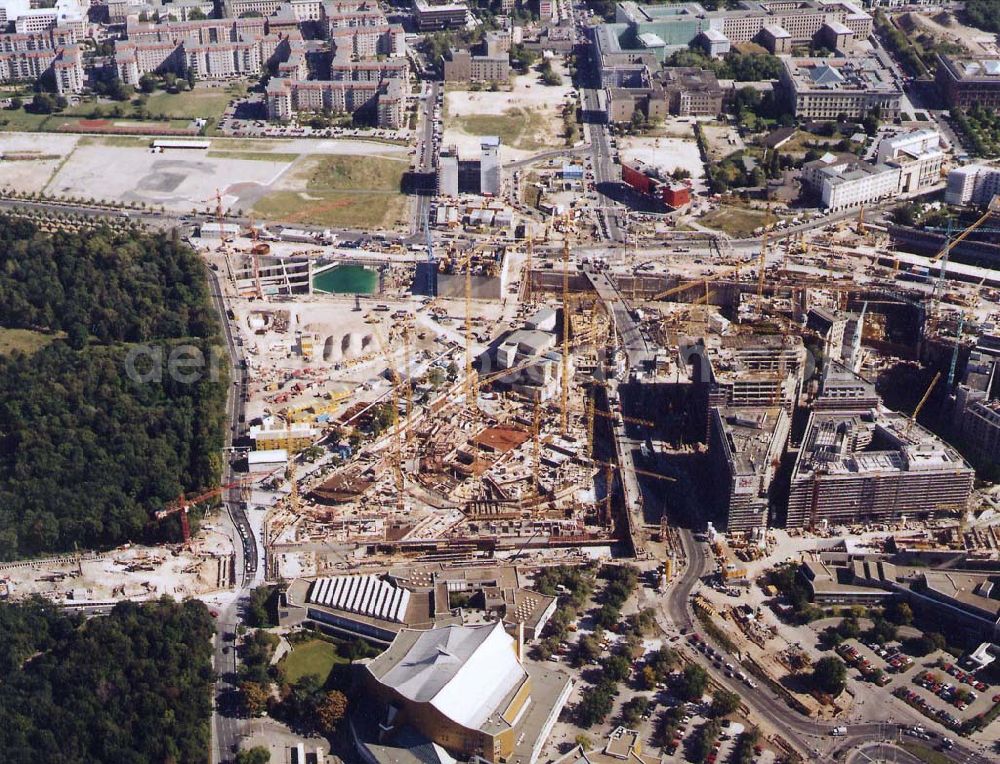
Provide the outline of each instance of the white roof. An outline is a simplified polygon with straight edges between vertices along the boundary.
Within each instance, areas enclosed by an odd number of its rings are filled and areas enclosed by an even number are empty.
[[[248,464],[252,466],[256,464],[283,463],[287,462],[288,458],[288,453],[286,449],[267,449],[263,450],[252,451],[248,453]]]
[[[307,602],[362,615],[402,623],[404,618],[410,597],[410,591],[372,575],[361,576],[342,576],[316,579],[311,586],[307,595]]]
[[[451,626],[420,632],[402,631],[388,650],[373,661],[370,667],[382,682],[414,702],[429,703],[448,718],[470,729],[479,729],[493,714],[504,711],[498,707],[504,697],[524,680],[526,673],[516,657],[512,637],[506,633],[500,621],[493,624],[473,627]]]

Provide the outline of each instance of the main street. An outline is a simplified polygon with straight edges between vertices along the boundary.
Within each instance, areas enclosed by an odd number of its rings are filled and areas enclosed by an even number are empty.
[[[230,520],[233,543],[235,596],[217,610],[214,646],[214,668],[217,675],[213,708],[211,757],[213,764],[230,760],[245,732],[246,720],[241,717],[236,688],[237,660],[233,637],[241,620],[241,613],[263,557],[262,540],[256,537],[246,514],[246,508],[239,488],[223,489],[223,505],[222,522]],[[221,282],[216,271],[207,270],[213,303],[218,313],[226,348],[233,384],[229,386],[227,401],[228,426],[225,438],[226,456],[222,479],[223,486],[235,482],[236,476],[232,466],[235,450],[242,438],[245,422],[245,394],[247,379],[245,360],[226,311]]]

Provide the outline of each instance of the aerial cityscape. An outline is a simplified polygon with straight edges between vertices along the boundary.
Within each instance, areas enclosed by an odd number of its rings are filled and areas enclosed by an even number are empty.
[[[0,0],[0,761],[130,764],[857,764],[988,764],[1000,754],[1000,0],[621,0]]]

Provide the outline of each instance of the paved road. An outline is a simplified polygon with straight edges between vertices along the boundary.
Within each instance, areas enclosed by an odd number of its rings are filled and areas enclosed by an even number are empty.
[[[655,349],[651,347],[622,295],[605,272],[584,272],[600,298],[610,310],[614,319],[614,329],[617,333],[629,361],[629,368],[636,369],[655,359]]]
[[[585,128],[589,139],[593,161],[594,183],[598,193],[598,214],[603,222],[601,233],[613,242],[625,242],[624,234],[617,222],[617,211],[615,203],[603,194],[600,190],[611,184],[619,183],[620,179],[613,158],[613,153],[610,144],[607,125],[588,121]],[[590,88],[582,88],[584,111],[592,114],[598,111],[598,91]]]
[[[236,600],[218,611],[214,648],[214,665],[217,676],[212,724],[212,763],[231,761],[248,722],[241,717],[236,692],[237,655],[232,643],[232,638],[240,621],[247,594],[263,558],[262,540],[256,537],[248,520],[238,489],[226,489],[223,496],[226,513],[233,526],[234,550],[234,572],[237,595]],[[219,275],[209,269],[209,282],[213,303],[219,315],[230,363],[233,384],[230,389],[227,404],[229,427],[226,433],[227,456],[234,444],[240,443],[245,425],[244,393],[247,381],[247,371],[243,366],[244,358],[227,315]],[[236,477],[230,459],[226,457],[222,485],[233,483]],[[238,534],[243,543],[234,542]]]
[[[434,144],[434,117],[438,92],[441,86],[437,81],[431,81],[429,85],[429,92],[427,98],[423,101],[419,112],[420,116],[417,131],[417,138],[415,168],[417,173],[430,173],[435,171],[437,153]],[[410,228],[412,236],[421,235],[425,222],[428,218],[432,195],[418,193],[413,207],[414,211]]]
[[[699,652],[690,650],[686,653],[706,669],[715,681],[740,695],[753,714],[765,720],[812,761],[833,761],[833,755],[820,750],[831,742],[830,732],[836,724],[810,720],[791,709],[787,703],[762,684],[754,690],[738,679],[727,677]],[[694,628],[695,622],[690,604],[691,594],[696,591],[702,577],[710,572],[710,554],[707,543],[696,541],[691,529],[677,528],[687,560],[687,565],[681,577],[672,584],[659,609],[666,618],[668,631]],[[838,753],[856,748],[884,737],[894,739],[901,733],[901,724],[881,722],[849,725],[846,737],[837,738]],[[954,749],[942,753],[952,761],[985,764],[990,760],[975,750],[966,741],[956,740]],[[911,724],[928,724],[928,720],[913,711],[912,718],[899,720]],[[901,716],[910,709],[901,709]],[[725,653],[717,644],[719,651]]]

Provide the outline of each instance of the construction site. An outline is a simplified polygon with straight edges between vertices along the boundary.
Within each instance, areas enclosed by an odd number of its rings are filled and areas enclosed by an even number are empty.
[[[859,218],[807,234],[766,233],[757,251],[737,251],[724,237],[692,235],[689,245],[640,261],[638,249],[615,261],[580,247],[568,214],[553,214],[539,242],[500,243],[493,239],[435,247],[428,232],[425,251],[349,250],[321,242],[307,248],[264,238],[255,228],[202,244],[212,264],[224,274],[231,322],[247,355],[247,459],[255,489],[250,505],[268,508],[265,532],[269,577],[311,574],[404,557],[429,561],[532,556],[540,559],[609,554],[662,557],[670,552],[670,524],[711,523],[748,551],[775,525],[816,532],[901,519],[892,504],[837,515],[836,496],[787,456],[823,428],[816,417],[848,412],[871,433],[850,442],[879,480],[911,480],[918,495],[944,480],[954,487],[932,506],[907,508],[912,518],[961,517],[978,506],[968,462],[942,439],[941,427],[980,339],[999,317],[988,275],[965,281],[966,266],[948,266],[949,252],[968,231],[930,260],[894,251],[886,230],[866,223]],[[377,274],[373,293],[335,294],[310,288],[314,273],[347,264]],[[919,396],[883,402],[883,381],[904,369],[925,382]],[[927,403],[937,412],[927,426],[915,422]],[[839,485],[826,465],[822,484]],[[877,413],[891,402],[903,413]]]

